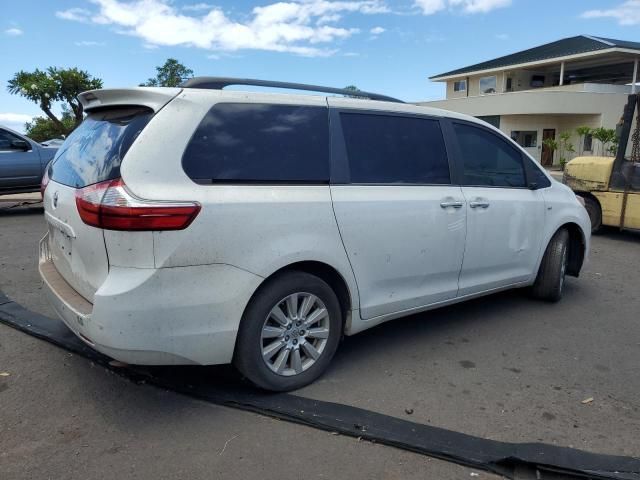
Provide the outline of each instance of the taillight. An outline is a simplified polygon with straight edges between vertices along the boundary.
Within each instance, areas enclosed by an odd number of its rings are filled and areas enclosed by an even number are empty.
[[[42,199],[44,199],[44,194],[47,186],[49,182],[48,167],[48,165],[45,169],[44,174],[41,181],[41,186],[40,191]]]
[[[84,223],[99,228],[111,230],[138,231],[161,230],[180,230],[186,228],[194,219],[200,211],[200,205],[195,202],[175,202],[151,201],[138,198],[132,195],[127,189],[122,179],[115,179],[95,184],[76,191],[76,203],[79,214]]]

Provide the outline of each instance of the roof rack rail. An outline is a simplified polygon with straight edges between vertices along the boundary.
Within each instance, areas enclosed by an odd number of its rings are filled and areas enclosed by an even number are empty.
[[[227,86],[234,85],[256,86],[265,87],[310,91],[336,94],[354,97],[358,97],[375,100],[399,103],[405,103],[401,100],[387,96],[374,93],[357,90],[343,89],[313,85],[254,79],[247,79],[224,77],[208,77],[204,76],[191,78],[182,83],[180,87],[187,88],[214,89],[220,90]]]

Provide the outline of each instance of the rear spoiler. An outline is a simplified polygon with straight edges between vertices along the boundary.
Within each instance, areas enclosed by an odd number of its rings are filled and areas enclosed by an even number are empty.
[[[78,95],[78,98],[83,107],[84,111],[89,112],[107,107],[122,106],[141,106],[149,108],[156,112],[162,108],[183,90],[180,88],[156,88],[143,87],[139,88],[115,89],[109,89],[89,90]]]

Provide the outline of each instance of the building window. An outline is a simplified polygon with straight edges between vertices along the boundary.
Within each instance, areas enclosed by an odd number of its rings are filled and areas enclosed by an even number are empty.
[[[497,76],[490,76],[488,77],[484,77],[480,78],[479,82],[479,86],[480,94],[492,94],[497,92]]]
[[[584,136],[583,151],[592,151],[592,147],[593,137],[591,134],[587,134]]]
[[[530,85],[533,88],[539,88],[544,87],[545,83],[545,76],[543,75],[532,75]]]
[[[537,131],[511,131],[511,138],[517,143],[521,146],[525,148],[530,148],[537,147]]]
[[[466,86],[466,80],[462,80],[458,81],[454,81],[454,92],[462,92],[466,91],[467,87]]]

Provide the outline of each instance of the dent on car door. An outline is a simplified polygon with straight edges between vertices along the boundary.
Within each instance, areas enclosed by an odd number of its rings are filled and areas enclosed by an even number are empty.
[[[331,186],[334,209],[344,244],[358,284],[362,319],[368,319],[447,300],[456,297],[464,247],[465,227],[465,208],[460,187],[451,185],[448,162],[439,120],[388,114],[343,111],[332,113],[332,124],[343,126],[338,132],[347,164],[347,176],[342,183]]]
[[[460,296],[476,293],[532,280],[541,246],[545,213],[544,199],[539,190],[531,188],[528,181],[522,153],[501,136],[491,130],[467,123],[454,122],[454,132],[457,140],[462,189],[467,205],[467,233],[465,255],[460,275]]]
[[[41,168],[39,155],[29,142],[9,132],[0,129],[0,187],[5,188],[15,188],[39,185]],[[17,142],[26,142],[29,149],[27,150],[19,146]]]

